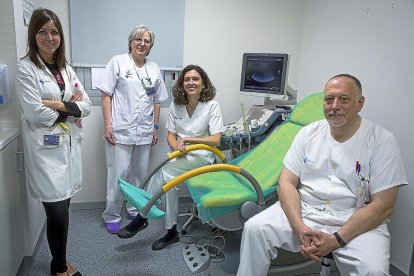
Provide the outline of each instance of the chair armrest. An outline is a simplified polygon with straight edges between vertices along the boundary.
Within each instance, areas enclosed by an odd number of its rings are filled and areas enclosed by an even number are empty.
[[[217,155],[225,164],[226,158],[223,152],[221,152],[218,148],[204,144],[192,144],[187,146],[186,145],[186,150],[182,152],[177,150],[168,154],[168,159],[171,160],[178,157],[186,154],[192,151],[201,149],[203,150],[207,150]]]
[[[237,166],[228,164],[213,164],[194,169],[187,172],[177,177],[163,185],[161,189],[146,205],[143,210],[141,214],[145,217],[157,199],[161,198],[161,196],[177,185],[195,176],[210,172],[221,171],[228,171],[233,172],[239,174],[243,176],[251,183],[255,190],[258,197],[257,203],[260,208],[264,208],[265,202],[263,192],[259,184],[255,178],[249,173],[245,170]]]
[[[223,152],[221,152],[218,148],[203,144],[193,144],[187,146],[185,151],[183,152],[177,150],[168,154],[167,155],[168,158],[158,165],[147,177],[140,186],[143,190],[146,186],[148,182],[155,173],[157,171],[168,162],[173,159],[186,154],[192,151],[197,150],[204,149],[202,150],[207,150],[214,153],[217,156],[224,162],[222,163],[226,163],[226,158]]]

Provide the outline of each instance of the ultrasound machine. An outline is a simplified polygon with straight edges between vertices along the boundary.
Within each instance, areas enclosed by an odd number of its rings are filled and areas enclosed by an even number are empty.
[[[264,104],[252,106],[247,112],[244,112],[244,105],[241,103],[241,109],[242,117],[236,122],[224,126],[224,133],[220,147],[223,150],[229,150],[233,158],[249,150],[262,141],[278,126],[287,119],[292,110],[289,106],[296,104],[296,92],[287,84],[288,54],[248,53],[244,53],[243,58],[240,89],[243,95],[264,97]]]

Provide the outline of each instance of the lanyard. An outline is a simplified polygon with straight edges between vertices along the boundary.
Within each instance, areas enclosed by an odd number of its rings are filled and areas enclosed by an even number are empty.
[[[137,76],[141,83],[147,95],[149,96],[153,95],[156,91],[156,89],[152,82],[151,78],[150,78],[146,68],[146,63],[145,61],[144,67],[147,77],[141,78],[136,68],[136,66],[132,58],[131,54],[130,53],[130,58],[133,65],[133,67],[137,75]]]
[[[54,77],[55,78],[60,90],[61,94],[61,98],[63,101],[65,94],[65,82],[62,74],[56,64],[54,62],[53,64],[49,63],[42,59],[43,62],[47,68]]]
[[[132,57],[130,53],[130,58],[134,69],[138,78],[142,83],[143,81],[140,76],[136,68],[135,62],[134,62]],[[144,64],[144,68],[147,76],[148,77],[144,78],[145,79],[149,80],[149,81],[151,85],[151,80],[150,80],[149,75],[146,68],[146,61]]]

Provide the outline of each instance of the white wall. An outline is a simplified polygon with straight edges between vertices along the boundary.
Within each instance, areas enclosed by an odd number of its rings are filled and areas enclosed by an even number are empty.
[[[221,107],[225,123],[231,123],[236,121],[241,117],[240,102],[245,102],[245,111],[253,104],[263,104],[263,98],[241,96],[240,89],[240,78],[243,52],[288,53],[290,57],[289,83],[295,88],[298,80],[297,76],[299,61],[299,54],[304,1],[268,0],[257,1],[243,0],[229,0],[225,1],[215,0],[208,1],[202,0],[188,0],[185,8],[184,55],[184,64],[197,64],[205,69],[217,89],[217,98]]]
[[[103,138],[103,117],[100,107],[93,107],[89,116],[83,119],[84,133],[84,140],[82,144],[83,183],[82,190],[74,196],[71,202],[75,203],[82,202],[101,202],[105,201],[106,195],[106,176],[105,141]]]
[[[396,137],[401,147],[402,155],[410,183],[414,177],[414,173],[412,169],[414,162],[414,147],[412,141],[414,134],[414,117],[409,113],[413,106],[414,74],[414,1],[410,0],[392,1],[385,0],[345,1],[335,1],[311,0],[307,1],[303,21],[303,34],[301,44],[299,71],[299,97],[301,98],[313,92],[322,90],[324,84],[331,76],[341,73],[348,73],[353,74],[361,80],[366,101],[362,112],[362,116],[379,124],[391,131]],[[414,222],[412,212],[414,205],[412,198],[414,194],[414,186],[410,185],[400,189],[395,212],[391,220],[390,231],[392,236],[391,251],[391,260],[393,265],[408,274],[414,239]]]

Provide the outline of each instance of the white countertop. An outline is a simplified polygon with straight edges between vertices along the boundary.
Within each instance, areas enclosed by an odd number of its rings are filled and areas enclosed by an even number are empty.
[[[18,124],[15,122],[0,122],[0,151],[17,137],[19,136]]]

